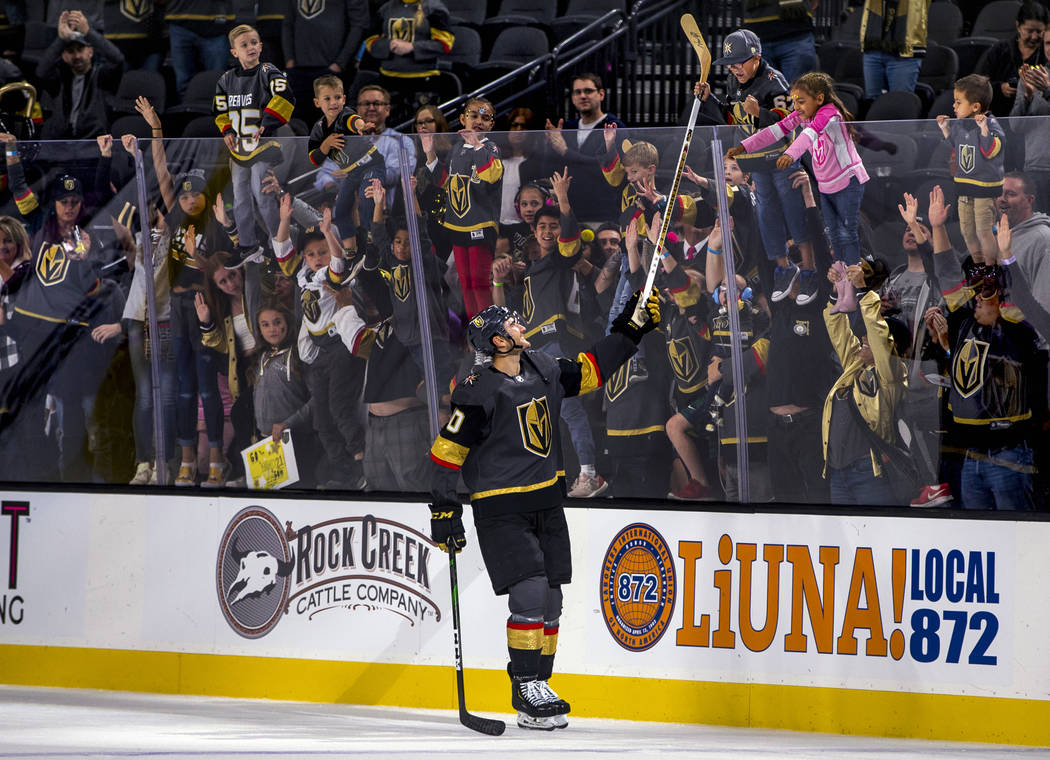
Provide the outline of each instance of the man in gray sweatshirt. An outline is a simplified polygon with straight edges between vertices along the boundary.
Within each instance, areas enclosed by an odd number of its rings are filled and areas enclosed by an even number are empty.
[[[1000,212],[1006,214],[1012,231],[1012,243],[1014,257],[1034,297],[1042,304],[1050,304],[1050,216],[1034,210],[1036,188],[1030,177],[1022,172],[1010,172],[1005,175],[1003,189],[999,201]]]

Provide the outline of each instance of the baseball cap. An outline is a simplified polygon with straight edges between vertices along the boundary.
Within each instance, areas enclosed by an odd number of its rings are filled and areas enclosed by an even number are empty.
[[[177,196],[189,192],[203,193],[206,186],[206,182],[202,170],[194,169],[179,175],[176,181],[175,189]]]
[[[742,29],[729,34],[725,39],[722,48],[722,57],[712,62],[716,65],[740,64],[762,53],[761,43],[757,35],[753,31]]]
[[[81,183],[79,179],[69,174],[65,174],[58,178],[57,182],[53,187],[53,199],[58,200],[70,196],[75,196],[82,199],[84,197]]]
[[[68,50],[77,47],[85,47],[90,46],[90,44],[83,35],[78,34],[66,40],[63,45],[63,50]]]

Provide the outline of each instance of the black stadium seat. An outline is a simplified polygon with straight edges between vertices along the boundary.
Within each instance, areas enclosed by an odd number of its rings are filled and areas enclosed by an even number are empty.
[[[948,2],[937,2],[930,5],[928,16],[928,40],[943,45],[947,45],[956,40],[960,35],[964,21],[963,13],[958,6]]]
[[[117,118],[112,122],[109,128],[110,133],[118,140],[123,134],[132,134],[139,138],[146,139],[152,137],[152,131],[149,125],[141,116],[137,114],[131,115],[124,115]]]
[[[993,37],[999,40],[1010,40],[1016,36],[1016,17],[1022,3],[1017,0],[995,0],[983,6],[974,23],[970,36],[977,37],[983,36]]]
[[[956,53],[958,58],[958,74],[960,78],[974,72],[979,61],[986,51],[999,41],[993,37],[965,37],[957,39],[949,45]]]
[[[223,72],[213,70],[200,72],[193,76],[189,82],[181,103],[168,109],[167,113],[208,114],[212,113],[212,103],[217,82]]]
[[[485,20],[484,26],[495,24],[510,24],[521,25],[536,24],[549,26],[556,16],[557,7],[556,0],[502,0],[498,13],[494,16]]]
[[[163,76],[157,72],[143,69],[127,71],[122,77],[116,94],[111,103],[111,109],[116,114],[136,114],[135,101],[138,96],[145,96],[150,102],[158,114],[164,114],[166,103],[166,85]]]
[[[922,102],[918,95],[912,92],[900,91],[892,91],[881,94],[870,106],[865,117],[865,121],[914,120],[919,118],[922,114]]]
[[[530,61],[549,53],[550,47],[546,34],[542,30],[531,27],[513,27],[504,30],[497,36],[488,60],[479,64],[478,69],[507,68],[515,68]]]
[[[484,21],[486,14],[485,3],[477,0],[446,0],[445,4],[450,14],[449,25],[464,25],[479,28]]]
[[[453,71],[458,73],[460,67],[473,67],[480,63],[481,59],[482,47],[481,37],[477,31],[471,27],[455,25],[450,27],[448,31],[454,35],[454,43],[451,51],[447,57],[453,67]]]

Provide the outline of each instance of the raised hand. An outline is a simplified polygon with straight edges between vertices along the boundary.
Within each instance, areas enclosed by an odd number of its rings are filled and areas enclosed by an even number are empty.
[[[756,98],[752,95],[748,95],[743,102],[742,107],[745,113],[755,118],[759,117],[760,113],[760,106]]]
[[[216,199],[213,205],[213,213],[217,222],[218,222],[224,227],[229,227],[231,222],[226,212],[226,209],[221,192],[216,194]]]
[[[194,303],[195,309],[200,323],[205,325],[211,323],[211,313],[204,296],[200,291],[195,296]]]
[[[319,230],[326,236],[331,232],[332,226],[332,210],[329,205],[322,210],[322,218],[319,224]]]
[[[1003,214],[998,225],[996,237],[1000,253],[1001,260],[1009,258],[1011,254],[1012,234],[1007,216]]]
[[[947,221],[948,213],[951,207],[950,204],[945,204],[944,194],[942,189],[938,184],[929,192],[929,207],[927,216],[931,227],[943,227]]]
[[[560,202],[567,199],[568,190],[572,181],[572,177],[568,175],[568,168],[566,165],[560,175],[556,169],[553,173],[550,179],[553,192],[556,197]]]
[[[113,140],[113,136],[110,134],[104,134],[96,137],[96,141],[99,148],[100,154],[103,158],[108,158],[112,156]]]
[[[710,85],[706,82],[699,82],[699,81],[694,84],[693,91],[694,96],[699,97],[701,101],[705,101],[710,96],[711,90]]]
[[[918,207],[918,201],[916,197],[904,192],[903,196],[905,203],[904,205],[898,204],[898,210],[906,224],[911,225],[915,223],[917,219]]]
[[[280,197],[279,208],[279,216],[282,221],[291,219],[293,206],[292,201],[292,197],[290,193],[285,193]]]
[[[135,135],[131,134],[127,134],[120,136],[121,143],[127,153],[134,155],[137,145],[137,139]]]
[[[138,96],[135,101],[135,109],[144,119],[151,128],[155,130],[162,129],[162,123],[151,102],[144,96]]]
[[[726,158],[734,158],[745,153],[745,148],[742,146],[734,146],[729,149],[726,153]]]
[[[610,152],[615,149],[616,142],[617,124],[610,122],[605,125],[603,129],[603,135],[605,143],[606,152]],[[548,119],[548,124],[550,123]]]

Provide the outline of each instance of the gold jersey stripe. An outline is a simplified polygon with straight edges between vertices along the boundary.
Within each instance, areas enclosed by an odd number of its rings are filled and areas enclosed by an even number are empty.
[[[607,435],[617,437],[624,437],[644,435],[664,430],[664,424],[657,425],[644,428],[632,429],[607,429]]]
[[[469,448],[456,443],[444,437],[439,434],[435,440],[431,448],[431,455],[445,462],[461,466],[469,452]]]
[[[495,489],[473,493],[471,496],[472,500],[513,493],[525,493],[534,491],[553,486],[557,481],[559,477],[564,477],[563,473],[545,481],[530,485],[505,488]]]

